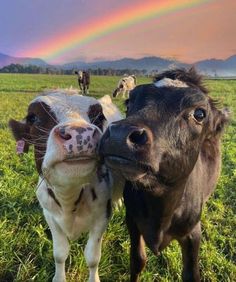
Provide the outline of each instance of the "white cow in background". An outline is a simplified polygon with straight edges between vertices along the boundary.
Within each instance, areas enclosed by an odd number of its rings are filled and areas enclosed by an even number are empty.
[[[128,97],[129,93],[129,91],[130,91],[135,88],[136,84],[137,84],[137,80],[135,76],[133,75],[129,75],[131,76],[125,76],[119,80],[117,87],[114,91],[113,93],[113,97],[117,97],[121,92],[124,99],[125,97],[126,93]]]

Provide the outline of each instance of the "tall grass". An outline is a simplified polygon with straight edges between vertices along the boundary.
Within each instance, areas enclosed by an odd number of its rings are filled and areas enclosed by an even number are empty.
[[[15,143],[7,126],[8,120],[12,117],[19,119],[23,118],[30,100],[41,91],[52,88],[62,88],[77,87],[76,76],[24,75],[0,74],[0,81],[0,278],[0,282],[21,281],[31,281],[46,282],[51,280],[54,272],[54,264],[52,254],[52,245],[50,232],[43,216],[35,195],[35,191],[37,180],[32,151],[20,157],[15,154]],[[236,218],[235,214],[236,208],[236,121],[234,116],[230,125],[227,129],[223,139],[222,152],[223,163],[221,176],[216,190],[204,209],[202,217],[202,241],[200,253],[200,262],[202,281],[236,281],[236,268],[235,264],[236,256]],[[105,282],[121,281],[129,281],[129,242],[128,233],[124,221],[125,210],[115,211],[104,237],[101,262],[99,269],[101,280]],[[160,256],[156,257],[148,251],[148,262],[140,280],[144,282],[159,281],[181,281],[181,254],[177,243],[173,242]],[[88,276],[88,272],[83,254],[86,238],[86,234],[78,240],[71,243],[71,250],[66,265],[67,277],[68,281],[85,282]],[[236,81],[205,81],[211,91],[211,95],[221,101],[222,105],[230,107],[232,111],[236,112]],[[118,81],[118,77],[92,77],[90,94],[96,97],[111,94]],[[121,98],[116,98],[115,102],[123,111],[123,103]],[[138,78],[139,83],[149,82],[148,78]]]

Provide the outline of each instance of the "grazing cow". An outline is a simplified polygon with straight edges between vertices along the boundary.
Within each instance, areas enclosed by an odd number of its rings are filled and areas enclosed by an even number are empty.
[[[75,71],[75,74],[79,75],[78,76],[78,82],[81,92],[82,90],[82,95],[88,95],[89,93],[90,77],[90,76],[89,72],[85,71]]]
[[[62,91],[58,91],[39,96],[30,103],[26,118],[21,122],[14,120],[9,120],[9,125],[17,142],[17,153],[27,152],[31,143],[34,147],[34,151],[36,166],[39,176],[37,191],[37,197],[43,209],[44,215],[52,233],[53,243],[53,251],[56,269],[53,281],[58,282],[65,281],[65,263],[69,250],[68,239],[77,239],[82,232],[89,232],[89,238],[85,250],[85,258],[90,271],[89,282],[99,282],[98,265],[101,254],[101,240],[111,215],[111,201],[115,191],[111,189],[113,179],[110,173],[104,165],[98,162],[98,157],[96,153],[96,148],[103,131],[110,122],[120,119],[121,115],[116,106],[112,104],[110,96],[105,96],[99,100],[89,97],[78,95],[70,95]]]
[[[130,90],[133,90],[137,83],[137,80],[135,76],[133,75],[130,76],[126,76],[119,80],[117,87],[114,91],[113,93],[113,97],[117,97],[118,95],[118,94],[122,93],[123,99],[127,93],[128,96]]]
[[[130,282],[138,281],[138,276],[145,264],[146,258],[144,247],[145,243],[153,253],[157,255],[174,239],[178,241],[182,249],[183,265],[182,281],[200,281],[198,261],[198,256],[201,233],[200,220],[203,205],[215,188],[221,165],[220,138],[224,127],[228,121],[228,112],[219,110],[216,102],[208,96],[208,92],[202,83],[202,79],[194,69],[186,70],[178,69],[165,72],[157,76],[154,83],[138,86],[130,93],[130,97],[127,101],[127,118],[111,124],[101,139],[100,152],[105,158],[105,163],[111,168],[117,171],[127,179],[124,190],[124,198],[126,209],[126,219],[131,241],[131,256],[130,260],[131,274]]]

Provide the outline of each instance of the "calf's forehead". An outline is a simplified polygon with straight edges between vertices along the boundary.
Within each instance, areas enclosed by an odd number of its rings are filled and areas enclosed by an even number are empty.
[[[34,99],[29,106],[29,110],[33,108],[36,109],[35,105],[41,105],[41,109],[42,108],[46,107],[42,105],[46,105],[48,111],[50,111],[56,118],[58,122],[64,121],[74,117],[78,119],[79,118],[84,119],[89,121],[88,115],[89,107],[94,104],[98,103],[96,99],[91,97],[88,97],[80,95],[69,95],[65,93],[54,93],[43,96],[39,96]]]
[[[208,97],[198,89],[189,87],[182,88],[172,87],[164,87],[158,88],[151,84],[149,85],[144,85],[140,87],[136,87],[131,93],[130,98],[131,104],[142,109],[143,107],[152,105],[155,106],[155,109],[160,110],[164,107],[170,111],[175,110],[182,110],[185,108],[192,107],[200,105],[205,106],[208,102]]]

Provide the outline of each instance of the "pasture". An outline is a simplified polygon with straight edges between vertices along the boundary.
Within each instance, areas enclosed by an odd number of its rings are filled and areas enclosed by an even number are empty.
[[[9,118],[23,119],[29,101],[41,91],[54,88],[67,88],[71,86],[78,88],[76,76],[26,75],[0,74],[0,278],[0,282],[20,281],[33,281],[44,282],[51,281],[54,271],[54,263],[52,253],[52,244],[50,232],[44,219],[35,194],[38,177],[34,167],[32,150],[20,157],[15,154],[15,143],[7,126]],[[202,215],[202,241],[200,255],[200,262],[202,281],[213,281],[227,282],[236,281],[236,214],[236,118],[232,115],[232,120],[224,135],[222,147],[222,153],[223,163],[221,176],[216,191],[207,204]],[[124,220],[125,210],[121,209],[120,211],[115,211],[103,240],[102,256],[99,268],[101,281],[108,282],[123,282],[129,280],[129,239]],[[179,246],[174,242],[157,258],[148,251],[148,263],[141,277],[141,281],[146,282],[160,281],[171,282],[181,281],[181,256]],[[71,250],[66,265],[67,281],[85,282],[87,278],[88,270],[82,253],[85,245],[85,236],[71,244]],[[223,106],[227,106],[236,114],[236,80],[210,80],[205,83],[209,87],[211,96],[218,99]],[[118,77],[99,77],[91,76],[90,95],[97,97],[112,93],[118,81]],[[124,110],[122,97],[118,97],[114,100],[121,110]],[[147,78],[138,78],[138,84],[151,81]]]

